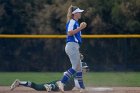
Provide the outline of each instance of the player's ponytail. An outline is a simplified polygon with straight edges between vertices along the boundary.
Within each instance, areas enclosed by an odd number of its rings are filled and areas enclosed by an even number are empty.
[[[73,8],[72,4],[68,9],[67,16],[67,23],[72,17],[72,6]]]
[[[68,8],[67,17],[67,22],[71,19],[72,19],[73,14],[71,13],[79,7],[75,6],[72,6],[72,5]]]

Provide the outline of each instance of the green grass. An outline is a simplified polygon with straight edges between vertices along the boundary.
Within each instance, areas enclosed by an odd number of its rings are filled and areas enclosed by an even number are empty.
[[[84,77],[85,84],[88,86],[127,86],[136,87],[140,87],[140,72],[125,72],[127,73],[123,72],[92,72],[85,74]],[[3,86],[9,86],[14,80],[18,78],[18,79],[23,80],[32,81],[38,83],[50,82],[51,81],[60,79],[62,77],[63,73],[53,73],[45,72],[47,73],[43,72],[44,73],[40,72],[13,72],[15,73],[9,72],[0,72],[0,85]]]
[[[101,72],[97,73],[96,72],[92,73],[88,73],[85,78],[87,85],[100,86],[125,86],[129,87],[127,86],[135,87],[139,87],[140,85],[140,73],[136,72],[129,72],[123,73],[125,72],[103,72],[99,73]]]

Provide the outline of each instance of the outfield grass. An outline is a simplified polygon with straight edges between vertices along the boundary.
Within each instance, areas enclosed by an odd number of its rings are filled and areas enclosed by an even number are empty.
[[[92,72],[85,74],[84,77],[85,84],[88,86],[125,86],[129,87],[127,86],[136,87],[140,87],[140,72],[125,72],[127,73],[121,72]],[[40,72],[13,72],[15,73],[9,72],[0,72],[0,85],[3,86],[9,86],[14,80],[18,78],[18,79],[23,80],[34,81],[32,82],[41,83],[48,82],[62,78],[61,77],[62,73],[55,73],[45,72],[47,73],[43,72],[44,73]]]

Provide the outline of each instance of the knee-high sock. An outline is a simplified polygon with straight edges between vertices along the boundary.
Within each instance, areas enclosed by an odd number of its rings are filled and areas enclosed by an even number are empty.
[[[68,71],[64,72],[64,75],[62,79],[61,78],[61,82],[65,84],[71,76],[75,74],[77,72],[73,69],[71,67]]]
[[[33,84],[29,81],[20,81],[19,85],[26,86],[27,87],[31,87],[31,84]]]
[[[77,72],[76,75],[76,79],[77,79],[80,86],[80,87],[84,89],[85,87],[83,82],[82,73],[83,72]]]

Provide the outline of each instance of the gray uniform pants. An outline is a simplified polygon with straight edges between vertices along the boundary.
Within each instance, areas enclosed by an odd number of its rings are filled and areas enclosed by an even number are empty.
[[[80,55],[79,48],[79,44],[74,42],[68,42],[65,47],[65,51],[69,58],[72,65],[72,69],[73,69],[78,72],[81,71],[82,71],[80,61]]]

